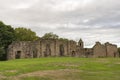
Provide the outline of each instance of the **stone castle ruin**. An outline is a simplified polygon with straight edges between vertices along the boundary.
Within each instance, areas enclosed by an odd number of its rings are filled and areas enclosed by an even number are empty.
[[[9,45],[8,49],[8,53],[7,58],[8,60],[13,59],[30,58],[37,58],[51,56],[68,56],[85,57],[96,57],[94,58],[99,57],[118,57],[119,55],[117,48],[117,45],[114,45],[107,42],[108,43],[102,44],[100,42],[96,42],[96,44],[91,48],[84,48],[84,42],[80,39],[78,43],[74,41],[70,40],[66,41],[57,39],[40,39],[36,41],[24,41],[14,42],[10,45]]]

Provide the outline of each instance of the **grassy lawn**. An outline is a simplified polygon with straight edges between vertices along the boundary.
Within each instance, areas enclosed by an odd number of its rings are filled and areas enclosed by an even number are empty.
[[[24,59],[16,60],[6,61],[0,62],[0,80],[120,80],[120,58],[84,58],[66,57],[49,57],[47,58],[28,59]]]

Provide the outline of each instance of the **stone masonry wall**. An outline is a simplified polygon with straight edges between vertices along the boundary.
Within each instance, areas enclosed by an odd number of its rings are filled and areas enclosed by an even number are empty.
[[[107,54],[106,53],[107,57],[118,57],[119,55],[118,50],[116,45],[113,45],[109,43],[107,43],[105,44],[106,48]]]
[[[82,42],[81,38],[77,45],[77,42],[71,40],[67,41],[55,39],[40,39],[36,41],[27,41],[13,42],[10,46],[9,44],[7,59],[10,60],[8,59],[13,59],[30,58],[37,58],[51,56],[66,56],[83,57],[118,57],[119,55],[117,50],[117,46],[109,43],[101,44],[100,42],[96,42],[96,44],[92,47],[94,48],[83,48],[85,47],[81,45],[84,45],[83,40]]]
[[[96,42],[95,46],[93,48],[93,57],[106,57],[106,50],[105,46],[100,43],[101,42]]]

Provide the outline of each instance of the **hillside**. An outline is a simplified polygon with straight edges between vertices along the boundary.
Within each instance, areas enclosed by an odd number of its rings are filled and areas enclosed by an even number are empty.
[[[120,59],[118,58],[84,58],[66,57],[48,57],[48,58],[30,59],[25,59],[15,60],[0,62],[0,80],[120,80],[119,73],[120,75]]]

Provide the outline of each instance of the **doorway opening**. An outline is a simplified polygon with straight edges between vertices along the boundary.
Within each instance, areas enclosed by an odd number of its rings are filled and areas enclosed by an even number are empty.
[[[20,59],[21,57],[21,51],[17,51],[15,57],[16,59]]]

